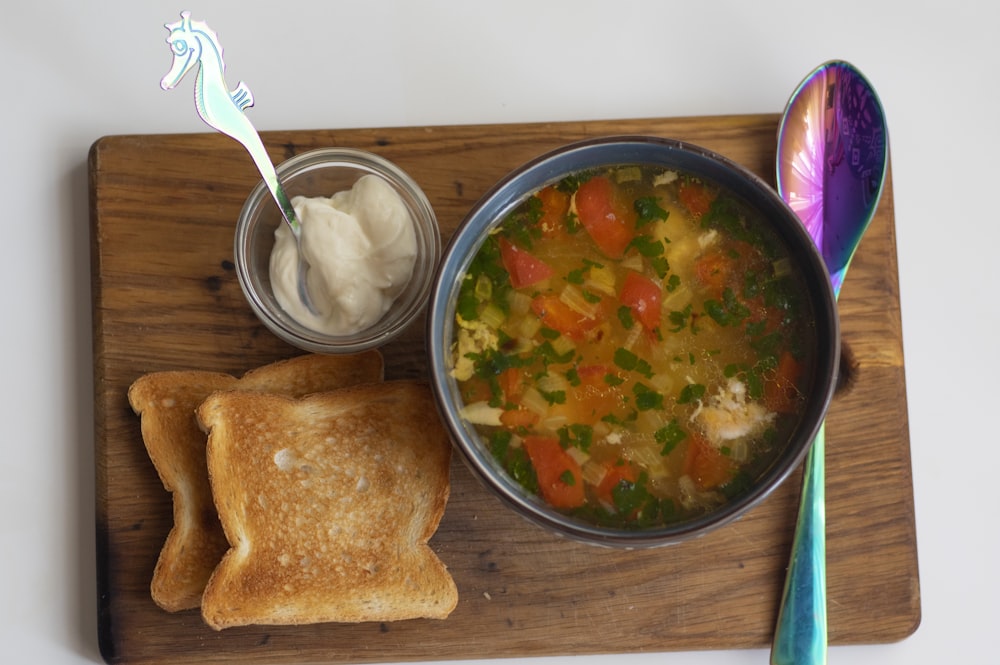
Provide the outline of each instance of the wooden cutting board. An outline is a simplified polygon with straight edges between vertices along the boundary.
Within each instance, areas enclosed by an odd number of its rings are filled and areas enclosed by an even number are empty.
[[[233,267],[233,229],[243,201],[258,178],[247,155],[234,141],[216,134],[106,137],[94,143],[90,155],[95,393],[99,632],[103,656],[112,663],[352,663],[762,647],[769,645],[798,505],[799,472],[744,518],[694,542],[659,550],[619,551],[564,542],[515,516],[484,490],[458,461],[453,465],[451,501],[432,545],[454,574],[461,602],[450,618],[381,624],[251,627],[212,632],[194,610],[170,615],[153,604],[147,589],[159,550],[172,523],[171,503],[144,451],[137,419],[127,406],[126,389],[138,376],[151,371],[195,368],[240,374],[261,364],[298,354],[260,326],[244,300]],[[829,631],[831,644],[891,642],[909,636],[920,623],[920,603],[891,180],[870,230],[856,256],[839,301],[844,344],[851,361],[852,384],[835,397],[827,424]],[[275,162],[322,145],[367,148],[396,162],[422,185],[436,211],[445,241],[478,197],[509,170],[553,147],[589,136],[644,133],[690,141],[725,154],[772,182],[777,115],[537,124],[272,132],[263,137]],[[417,325],[384,349],[388,378],[421,377],[426,373],[422,327]]]

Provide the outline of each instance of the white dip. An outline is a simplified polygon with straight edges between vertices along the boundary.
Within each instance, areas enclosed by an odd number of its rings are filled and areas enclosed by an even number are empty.
[[[297,280],[297,248],[295,238],[287,224],[280,224],[275,233],[276,242],[270,258],[270,275],[276,299],[285,311],[303,325],[316,331],[331,334],[351,334],[371,326],[381,318],[406,285],[413,271],[417,249],[414,225],[405,204],[393,188],[377,176],[367,175],[359,179],[350,190],[336,193],[331,197],[294,197],[292,203],[301,227],[301,248],[309,266],[307,277],[308,291],[317,313],[311,313],[299,298]]]

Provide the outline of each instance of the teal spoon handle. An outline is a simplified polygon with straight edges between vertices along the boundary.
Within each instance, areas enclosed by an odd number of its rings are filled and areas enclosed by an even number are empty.
[[[789,564],[771,654],[771,665],[824,665],[827,661],[826,575],[825,550],[825,423],[820,426],[805,461],[800,505],[792,549],[793,555]]]

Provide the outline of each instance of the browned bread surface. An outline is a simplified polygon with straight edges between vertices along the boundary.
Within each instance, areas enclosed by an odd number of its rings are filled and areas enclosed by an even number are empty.
[[[458,595],[453,579],[427,543],[436,530],[448,500],[450,444],[437,415],[428,386],[420,382],[396,381],[353,387],[296,400],[273,395],[230,392],[213,393],[198,410],[199,420],[210,433],[207,451],[209,470],[216,506],[231,547],[211,577],[202,600],[203,618],[214,629],[250,624],[386,621],[414,618],[444,618],[456,607]]]
[[[219,390],[265,391],[296,397],[361,383],[380,381],[383,375],[383,359],[376,350],[351,356],[306,355],[274,363],[252,370],[239,379],[227,374],[201,371],[174,371],[151,373],[137,379],[130,387],[128,397],[133,410],[140,415],[143,441],[164,486],[173,496],[173,527],[166,539],[155,567],[150,587],[153,600],[166,611],[178,611],[198,607],[205,584],[228,547],[211,495],[205,456],[206,436],[198,424],[194,411],[212,393]]]

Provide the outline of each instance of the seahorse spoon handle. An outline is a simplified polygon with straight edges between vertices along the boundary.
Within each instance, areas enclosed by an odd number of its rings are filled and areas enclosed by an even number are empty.
[[[290,201],[278,179],[275,168],[268,155],[259,134],[245,114],[245,110],[253,105],[254,99],[250,90],[242,80],[232,92],[225,83],[223,51],[217,35],[206,23],[191,20],[189,11],[181,12],[181,21],[163,26],[169,31],[167,41],[174,55],[170,70],[161,80],[161,88],[167,90],[175,87],[188,71],[197,67],[194,95],[197,113],[207,125],[241,143],[253,160],[265,184],[278,206],[282,216],[290,228],[299,248],[298,287],[301,301],[312,311],[316,312],[307,289],[306,280],[307,264],[301,252],[301,227]]]

